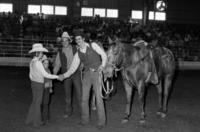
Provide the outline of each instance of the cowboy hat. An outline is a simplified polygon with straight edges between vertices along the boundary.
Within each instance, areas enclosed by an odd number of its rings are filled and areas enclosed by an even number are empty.
[[[41,43],[36,43],[32,45],[32,49],[28,52],[30,53],[37,52],[47,52],[49,51],[45,48],[43,46]]]
[[[61,38],[67,38],[71,41],[72,41],[70,36],[69,36],[68,32],[64,31],[66,32],[63,32]]]

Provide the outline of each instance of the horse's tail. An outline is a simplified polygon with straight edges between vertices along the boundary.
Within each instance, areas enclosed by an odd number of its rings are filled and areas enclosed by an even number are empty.
[[[164,51],[161,57],[161,61],[162,61],[164,66],[167,71],[174,71],[175,69],[176,64],[175,63],[175,58],[173,53],[170,49],[163,47],[163,51]]]
[[[153,54],[156,67],[156,68],[160,75],[161,74],[164,72],[165,73],[172,73],[175,69],[176,64],[175,63],[175,58],[173,52],[169,49],[165,47],[155,47],[153,50]]]
[[[171,50],[170,50],[167,48],[163,47],[163,51],[165,52],[163,52],[161,57],[163,58],[161,59],[165,59],[166,58],[170,60],[171,61],[175,61],[174,55]]]

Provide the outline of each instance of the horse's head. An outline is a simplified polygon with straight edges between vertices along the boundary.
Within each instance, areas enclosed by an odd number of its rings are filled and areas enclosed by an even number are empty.
[[[114,43],[113,43],[108,47],[107,54],[108,60],[105,68],[104,75],[109,78],[113,77],[113,76],[115,73],[115,71],[119,64],[119,59],[121,51],[121,48],[120,41],[114,41]]]

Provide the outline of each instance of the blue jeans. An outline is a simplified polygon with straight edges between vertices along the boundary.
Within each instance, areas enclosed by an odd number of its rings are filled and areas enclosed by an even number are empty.
[[[64,84],[65,96],[65,101],[66,105],[65,110],[65,114],[70,115],[72,114],[72,101],[73,97],[72,95],[74,89],[75,91],[77,102],[78,109],[82,108],[81,107],[81,102],[82,88],[81,77],[81,73],[80,71],[76,71],[71,77],[64,80]]]
[[[42,102],[43,98],[44,85],[43,83],[39,83],[37,82],[31,81],[31,85],[33,98],[32,102],[30,106],[26,121],[26,124],[33,123],[34,126],[40,126],[42,124],[41,109]]]
[[[44,122],[48,121],[50,117],[49,110],[50,96],[50,88],[45,88],[43,94],[42,110],[42,118]]]
[[[105,111],[104,104],[103,100],[101,96],[101,91],[100,87],[101,85],[99,81],[99,73],[95,71],[87,70],[89,71],[85,71],[83,75],[82,86],[82,101],[81,108],[82,106],[81,121],[84,125],[85,124],[89,123],[89,105],[90,91],[92,86],[93,86],[93,90],[96,97],[97,110],[98,116],[98,125],[105,125],[106,121],[106,116]]]

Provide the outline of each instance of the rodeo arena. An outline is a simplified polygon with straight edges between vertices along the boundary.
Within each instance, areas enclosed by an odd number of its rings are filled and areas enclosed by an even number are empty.
[[[0,132],[117,132],[200,132],[200,126],[200,83],[199,77],[200,75],[200,14],[199,1],[188,0],[88,0],[0,0],[0,105]]]

